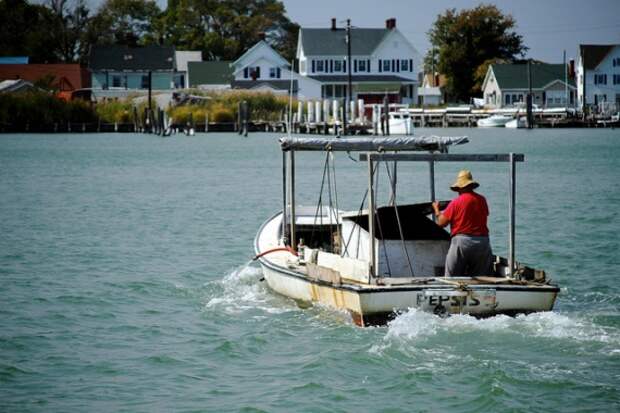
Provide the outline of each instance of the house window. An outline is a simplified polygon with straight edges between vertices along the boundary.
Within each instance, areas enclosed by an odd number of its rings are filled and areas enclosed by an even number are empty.
[[[185,86],[185,79],[184,74],[179,74],[174,77],[174,88],[178,89],[186,87]]]
[[[261,77],[260,72],[260,66],[255,66],[257,67],[253,67],[249,68],[249,73],[251,78],[254,79],[258,79]]]
[[[613,84],[615,85],[620,84],[620,74],[614,74],[613,77]]]
[[[357,69],[361,72],[365,72],[366,70],[366,61],[364,60],[359,60]]]
[[[409,59],[409,71],[412,72],[414,71],[413,64],[413,59]]]
[[[511,103],[511,97],[508,93],[505,97],[505,104],[508,105]]]
[[[122,85],[122,77],[119,75],[113,75],[112,78],[112,87],[120,88]]]
[[[404,59],[405,60],[401,60],[401,70],[404,71],[409,71],[408,60]]]
[[[607,78],[606,74],[595,74],[594,77],[594,83],[595,85],[602,84],[604,85],[607,84]]]
[[[383,63],[383,71],[389,72],[390,70],[390,60],[384,60]]]
[[[316,63],[316,72],[324,72],[324,61],[322,60],[317,60]]]
[[[245,69],[244,67],[243,73],[243,77],[246,79],[250,78],[249,77],[249,69],[247,66]]]
[[[273,79],[279,79],[281,76],[281,68],[271,67],[269,73],[269,77]]]
[[[142,75],[141,82],[141,88],[144,89],[148,89],[149,87],[149,76],[147,75]]]
[[[614,58],[612,62],[614,68],[615,67],[620,67],[620,58]]]
[[[337,72],[342,72],[343,70],[343,62],[339,60],[335,60],[337,61],[334,61],[334,71]]]

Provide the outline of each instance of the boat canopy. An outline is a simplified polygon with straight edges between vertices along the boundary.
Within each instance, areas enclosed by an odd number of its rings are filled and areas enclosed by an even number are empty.
[[[280,139],[280,143],[282,151],[361,151],[359,152],[372,151],[438,151],[443,153],[447,152],[447,146],[463,144],[468,142],[468,137],[445,137],[431,136],[429,137],[413,137],[347,138],[324,138],[320,137],[312,138],[306,138],[284,137]]]

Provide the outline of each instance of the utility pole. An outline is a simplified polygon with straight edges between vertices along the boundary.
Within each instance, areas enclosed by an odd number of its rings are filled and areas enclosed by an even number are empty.
[[[563,55],[563,61],[565,72],[565,108],[568,112],[569,99],[568,90],[568,68],[566,62],[566,50],[564,50]]]
[[[527,116],[527,128],[532,130],[533,126],[533,122],[532,103],[533,98],[532,93],[532,80],[531,67],[532,61],[531,57],[528,61],[527,70],[528,68],[528,86],[529,92],[526,100]]]
[[[352,74],[351,47],[351,20],[347,19],[346,33],[347,53],[347,61],[348,83],[346,97],[346,101],[345,108],[343,108],[343,114],[349,110],[352,97]],[[346,116],[343,116],[343,129],[344,135],[348,135],[346,120]]]

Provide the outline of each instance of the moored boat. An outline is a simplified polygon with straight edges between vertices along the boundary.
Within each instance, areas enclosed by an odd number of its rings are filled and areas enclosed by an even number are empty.
[[[495,114],[487,118],[480,119],[476,122],[478,127],[503,127],[514,118],[511,116],[499,114]]]
[[[505,124],[506,129],[507,128],[527,128],[527,119],[524,117],[516,117]]]
[[[515,163],[525,159],[521,154],[492,154],[452,155],[447,153],[447,146],[467,142],[464,138],[299,139],[283,138],[280,145],[289,156],[284,168],[285,194],[284,208],[266,221],[259,230],[255,240],[255,252],[269,287],[276,292],[296,300],[321,303],[350,313],[354,322],[361,326],[384,323],[395,315],[410,308],[418,308],[440,314],[469,314],[480,317],[552,310],[559,288],[549,282],[544,272],[516,263],[514,256],[514,179]],[[430,164],[431,194],[434,194],[434,163],[446,161],[485,161],[506,162],[510,163],[511,181],[509,252],[508,258],[495,257],[493,272],[482,276],[443,277],[443,267],[450,240],[449,234],[432,220],[430,202],[396,205],[395,198],[396,190],[395,179],[389,181],[394,198],[386,205],[377,208],[375,179],[382,164],[390,174],[390,164],[409,161],[422,161]],[[360,158],[368,164],[367,207],[354,211],[343,211],[333,205],[298,208],[295,203],[295,152],[327,150],[326,165],[327,170],[331,151],[360,151]],[[431,153],[410,153],[413,151],[431,151]]]
[[[409,113],[405,111],[398,111],[394,112],[388,112],[389,131],[391,135],[404,135],[409,136],[414,134],[414,128],[413,121]]]

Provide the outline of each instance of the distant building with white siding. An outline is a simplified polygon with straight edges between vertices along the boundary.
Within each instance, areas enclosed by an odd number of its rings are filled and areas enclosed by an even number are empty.
[[[385,28],[351,28],[351,62],[347,61],[346,28],[336,26],[336,19],[332,19],[331,28],[301,28],[299,32],[297,54],[300,75],[320,82],[320,98],[343,98],[347,95],[349,63],[352,77],[352,99],[364,99],[366,103],[379,103],[387,94],[390,102],[413,103],[417,102],[417,93],[420,56],[418,52],[408,40],[396,27],[396,19],[387,19]]]
[[[576,70],[577,79],[578,101],[580,107],[584,110],[588,107],[592,107],[598,110],[620,110],[620,45],[580,45],[579,50],[579,55]]]
[[[287,94],[292,90],[293,95],[302,98],[315,98],[320,97],[320,83],[313,79],[304,77],[291,70],[291,65],[263,39],[262,39],[231,64],[233,79],[231,85],[233,89],[243,89],[261,91],[270,91],[276,94]]]
[[[482,88],[485,106],[495,108],[502,108],[523,105],[526,101],[526,97],[529,92],[529,83],[528,64],[524,63],[514,64],[494,64],[489,66],[487,73],[483,82]],[[541,108],[575,106],[576,88],[574,80],[567,76],[568,69],[565,64],[531,63],[531,84],[534,104]]]

